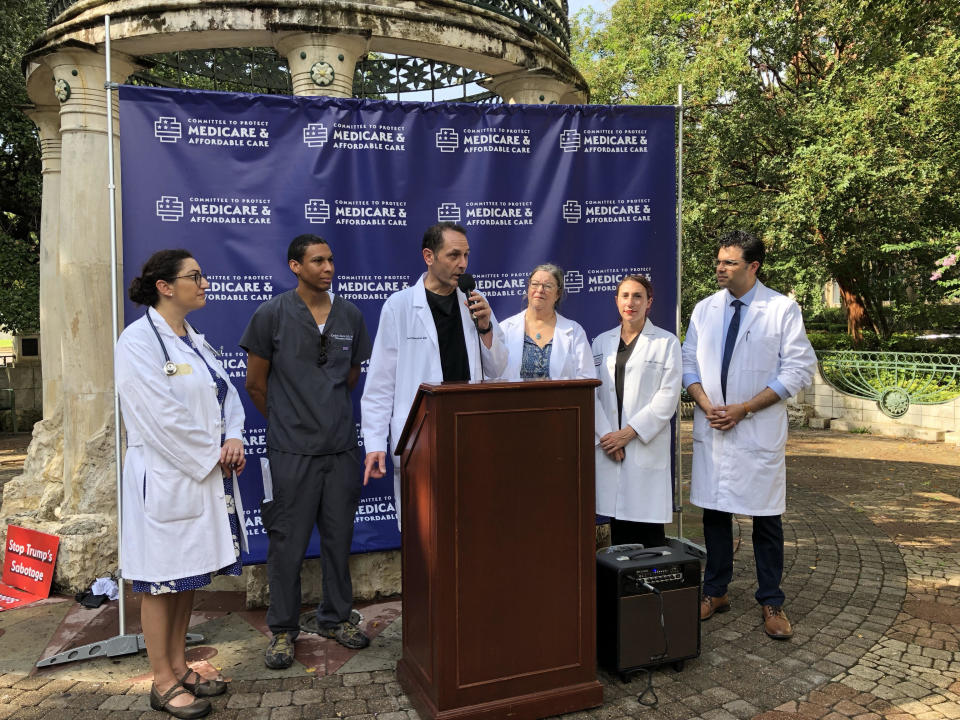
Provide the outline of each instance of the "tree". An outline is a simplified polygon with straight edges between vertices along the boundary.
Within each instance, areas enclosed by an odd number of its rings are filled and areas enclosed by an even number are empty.
[[[772,261],[767,269],[776,287],[793,289],[808,308],[818,303],[823,282],[834,277],[841,287],[851,335],[857,340],[866,325],[885,338],[892,330],[891,310],[944,296],[945,288],[930,282],[930,266],[950,249],[950,233],[960,226],[960,44],[960,15],[954,4],[940,1],[804,0],[619,0],[608,17],[585,15],[574,21],[574,57],[599,102],[672,103],[678,81],[685,85],[685,226],[687,267],[710,279],[703,262],[713,254],[710,239],[737,225],[755,230],[769,242]]]
[[[0,8],[0,328],[17,333],[36,331],[39,327],[39,238],[40,204],[42,191],[39,140],[33,123],[23,113],[21,108],[29,103],[20,62],[28,46],[43,29],[45,6],[40,0],[7,0]]]

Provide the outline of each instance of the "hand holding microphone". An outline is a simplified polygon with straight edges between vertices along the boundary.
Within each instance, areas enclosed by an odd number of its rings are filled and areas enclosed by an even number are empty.
[[[467,295],[466,307],[470,310],[472,318],[479,332],[482,334],[490,330],[491,324],[490,318],[492,313],[491,308],[483,296],[476,292],[476,284],[472,275],[465,273],[458,278],[458,288]]]

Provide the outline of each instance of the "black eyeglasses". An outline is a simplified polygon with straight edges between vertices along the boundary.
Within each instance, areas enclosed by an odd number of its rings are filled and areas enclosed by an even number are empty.
[[[207,280],[207,276],[197,271],[189,274],[177,276],[173,279],[189,279],[193,281],[199,287],[201,286],[203,281]]]
[[[322,366],[326,363],[327,359],[327,338],[325,334],[321,333],[320,336],[320,350],[318,360],[318,366]]]

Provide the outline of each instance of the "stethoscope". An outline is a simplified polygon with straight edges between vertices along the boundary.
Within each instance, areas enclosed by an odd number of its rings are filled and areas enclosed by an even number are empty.
[[[165,361],[161,369],[166,376],[172,376],[178,373],[178,367],[171,359],[163,341],[159,333],[150,316],[149,308],[148,307],[145,314],[148,324],[154,333],[161,348]],[[216,357],[220,357],[221,353],[219,353],[204,339],[204,346],[210,350]],[[184,320],[185,326],[197,333],[195,328]]]

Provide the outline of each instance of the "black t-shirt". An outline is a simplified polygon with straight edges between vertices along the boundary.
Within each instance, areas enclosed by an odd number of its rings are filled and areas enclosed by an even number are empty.
[[[357,433],[353,418],[353,405],[346,379],[351,367],[360,365],[371,356],[371,343],[361,312],[356,306],[338,296],[334,298],[322,335],[310,311],[294,289],[275,297],[261,305],[254,313],[239,343],[246,351],[270,361],[267,389],[268,422],[267,444],[270,449],[302,455],[321,455],[337,453],[357,448]]]
[[[458,295],[455,291],[447,295],[438,295],[426,289],[426,297],[436,326],[444,381],[469,381],[470,371],[458,301]]]
[[[615,367],[615,385],[618,404],[618,421],[621,427],[623,426],[622,415],[623,400],[625,377],[625,371],[626,365],[637,343],[640,334],[639,332],[629,344],[625,343],[621,337],[619,342]]]

